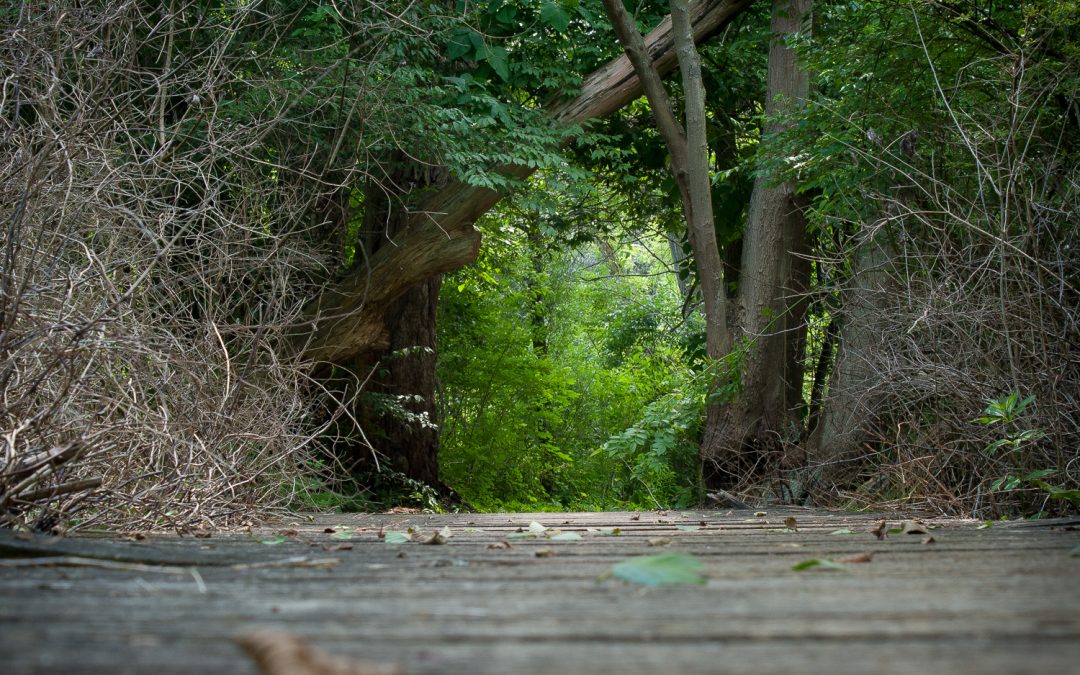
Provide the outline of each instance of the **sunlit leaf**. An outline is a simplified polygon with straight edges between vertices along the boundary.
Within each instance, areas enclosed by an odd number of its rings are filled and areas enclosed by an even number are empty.
[[[329,537],[332,539],[337,540],[348,540],[352,539],[352,532],[345,530],[337,531]]]
[[[704,584],[706,580],[700,573],[701,562],[692,555],[678,553],[667,553],[633,558],[617,564],[612,568],[612,574],[623,580],[648,586],[683,584]]]
[[[676,529],[683,531],[696,531],[700,529],[700,526],[692,525],[675,525]]]
[[[841,528],[828,533],[832,536],[847,535],[851,535],[855,534],[851,529],[847,528]]]
[[[279,535],[271,538],[263,539],[259,540],[259,544],[270,545],[278,545],[285,542],[288,539],[284,536]]]
[[[528,527],[528,532],[534,535],[539,535],[545,533],[547,529],[545,526],[533,520]]]
[[[399,531],[386,531],[384,534],[384,542],[387,544],[402,544],[411,541],[411,534]]]
[[[581,535],[575,532],[561,532],[548,538],[552,541],[576,541],[582,539]]]

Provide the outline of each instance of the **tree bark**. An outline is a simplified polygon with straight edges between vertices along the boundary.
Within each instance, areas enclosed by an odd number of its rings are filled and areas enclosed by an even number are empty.
[[[742,359],[742,387],[738,402],[728,407],[723,416],[708,419],[702,446],[702,459],[716,470],[706,471],[707,481],[718,487],[729,486],[753,475],[761,475],[787,441],[798,441],[800,425],[797,410],[801,398],[806,299],[810,268],[804,218],[805,204],[791,181],[773,186],[771,176],[761,176],[755,181],[743,243],[739,288],[740,309],[740,337],[747,340]],[[787,36],[808,30],[812,0],[773,0],[766,109],[767,117],[794,110],[808,95],[808,76],[798,64],[795,51],[784,44]],[[775,120],[762,130],[766,136],[783,130]]]
[[[713,220],[704,109],[704,90],[699,59],[694,44],[690,19],[685,0],[671,0],[672,22],[677,55],[686,95],[686,134],[677,120],[658,71],[651,62],[647,46],[620,0],[604,0],[604,6],[629,59],[640,79],[659,129],[669,152],[671,171],[679,188],[690,242],[697,267],[704,303],[706,326],[706,351],[709,358],[720,359],[730,348],[726,317],[726,302],[721,275],[722,267]]]
[[[341,363],[361,355],[387,349],[391,342],[385,316],[393,301],[415,285],[436,274],[452,271],[476,260],[481,237],[472,224],[499,201],[505,194],[451,180],[445,187],[431,191],[410,215],[404,228],[355,271],[333,285],[305,308],[305,321],[297,327],[294,343],[301,356],[315,365]],[[581,93],[575,99],[554,102],[547,106],[548,115],[560,123],[573,124],[608,114],[641,96],[641,84],[627,58],[621,55],[590,75],[583,82]],[[700,0],[689,9],[694,36],[698,41],[708,38],[749,5],[752,0]],[[666,19],[644,39],[656,72],[666,74],[677,65],[670,20]],[[503,171],[511,177],[526,178],[534,170],[524,166],[507,166]]]

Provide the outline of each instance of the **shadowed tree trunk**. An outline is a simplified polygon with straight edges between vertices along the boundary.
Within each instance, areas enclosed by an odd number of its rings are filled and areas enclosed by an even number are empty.
[[[800,426],[798,411],[801,397],[805,319],[810,268],[804,214],[805,204],[792,181],[774,185],[772,176],[761,176],[755,182],[744,236],[739,280],[740,338],[747,341],[742,357],[742,385],[739,400],[725,409],[723,416],[708,421],[701,449],[709,485],[728,487],[756,473],[760,475],[786,441],[798,441]],[[795,51],[784,44],[787,36],[808,30],[812,0],[773,0],[772,37],[769,50],[766,116],[794,110],[808,94],[808,78],[797,62]],[[776,122],[769,122],[763,131],[767,135],[783,130]]]

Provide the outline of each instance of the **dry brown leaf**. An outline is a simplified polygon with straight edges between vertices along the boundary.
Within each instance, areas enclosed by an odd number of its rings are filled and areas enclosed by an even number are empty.
[[[288,529],[283,529],[278,531],[278,535],[288,537],[293,537],[299,534],[298,530],[290,528]]]
[[[255,662],[260,672],[266,675],[401,675],[405,672],[399,665],[355,662],[321,652],[301,637],[281,631],[266,630],[241,635],[235,640]]]
[[[836,559],[835,562],[842,563],[867,563],[872,561],[874,553],[870,552],[868,553],[863,553],[851,555]]]
[[[786,528],[794,530],[797,530],[797,522],[796,518],[792,516],[785,517],[784,523]]]
[[[336,532],[335,528],[329,527],[325,528],[324,527],[323,533],[330,534],[332,534]]]
[[[925,545],[930,544],[932,544],[936,542],[935,538],[932,536],[925,536],[921,541],[921,543]]]
[[[630,517],[631,522],[632,521],[639,521],[640,519],[640,514],[636,514]]]
[[[193,533],[195,538],[201,538],[205,539],[207,538],[211,538],[212,532],[205,530],[198,530]]]
[[[928,534],[928,527],[923,523],[916,520],[907,520],[902,522],[901,527],[904,534],[922,534],[924,535]]]
[[[420,542],[421,544],[430,545],[439,545],[446,544],[449,538],[453,536],[449,526],[445,526],[437,532],[433,534],[428,538]]]
[[[886,538],[887,524],[886,520],[880,520],[877,525],[871,532],[878,540],[882,540]]]
[[[487,549],[503,550],[507,550],[512,548],[512,546],[509,542],[503,541],[488,544]]]
[[[659,547],[666,546],[670,544],[672,540],[668,537],[655,537],[647,540],[647,545],[654,547]]]
[[[556,555],[555,549],[547,548],[542,548],[535,551],[534,556],[542,558],[552,557]]]

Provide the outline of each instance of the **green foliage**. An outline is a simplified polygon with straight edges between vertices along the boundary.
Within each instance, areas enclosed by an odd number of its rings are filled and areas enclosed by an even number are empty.
[[[533,197],[505,207],[485,222],[486,245],[477,264],[446,279],[440,300],[440,399],[444,421],[440,474],[473,506],[484,509],[546,509],[654,506],[691,500],[696,478],[696,455],[690,439],[697,427],[698,403],[686,408],[670,446],[657,445],[632,478],[625,468],[625,459],[596,451],[613,435],[634,424],[642,409],[666,395],[704,398],[704,390],[683,391],[684,383],[694,378],[682,346],[701,326],[681,319],[679,293],[670,275],[656,275],[656,259],[640,246],[628,247],[629,257],[618,264],[643,276],[603,275],[608,266],[594,243],[572,244],[560,251],[560,241],[576,241],[573,229],[554,218],[543,199]],[[578,187],[548,198],[558,201],[569,194],[588,195]],[[666,241],[658,239],[649,244],[666,254]],[[539,179],[550,186],[551,175]]]

